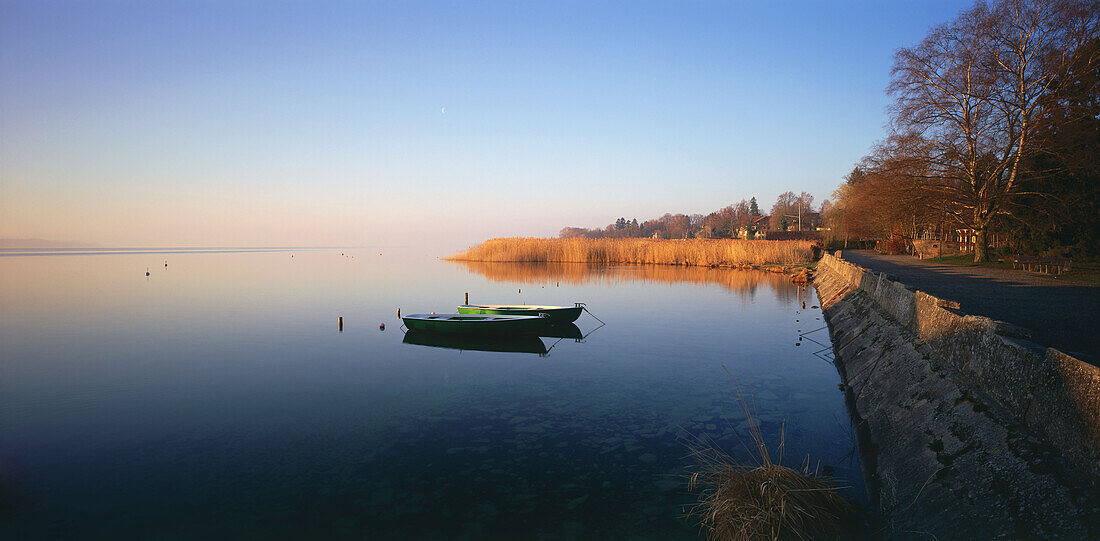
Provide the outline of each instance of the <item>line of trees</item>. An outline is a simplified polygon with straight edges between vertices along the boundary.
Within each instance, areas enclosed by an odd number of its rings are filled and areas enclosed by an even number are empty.
[[[698,214],[689,215],[668,213],[658,218],[639,222],[636,218],[629,220],[621,217],[601,230],[575,227],[564,227],[558,235],[563,238],[581,237],[588,238],[648,238],[652,237],[668,239],[703,238],[735,238],[744,233],[751,235],[768,230],[777,231],[796,230],[801,219],[801,231],[814,231],[821,223],[820,213],[813,209],[813,196],[805,192],[797,195],[789,191],[780,195],[772,209],[772,214],[767,216],[762,214],[755,197],[722,208],[706,215]],[[821,205],[825,207],[830,204],[827,200]]]
[[[628,220],[621,218],[601,229],[593,229],[574,227],[565,227],[559,232],[559,237],[564,238],[580,237],[589,238],[648,238],[652,237],[668,239],[701,238],[730,238],[741,227],[750,225],[753,216],[759,216],[759,208],[753,215],[751,209],[756,203],[754,197],[751,203],[745,200],[706,215],[697,214],[667,213],[660,217],[639,223],[637,219]]]
[[[836,237],[916,237],[931,231],[973,230],[975,262],[986,261],[990,232],[1008,241],[1016,252],[1052,252],[1085,257],[1100,256],[1100,99],[1097,92],[1100,69],[1099,11],[1095,0],[1001,0],[989,5],[980,1],[953,20],[932,29],[920,44],[896,51],[888,92],[892,97],[890,133],[852,170],[822,213]]]

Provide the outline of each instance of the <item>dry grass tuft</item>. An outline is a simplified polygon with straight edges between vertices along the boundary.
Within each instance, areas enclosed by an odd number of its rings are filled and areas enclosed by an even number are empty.
[[[819,469],[810,470],[808,457],[799,470],[780,465],[784,443],[781,433],[778,449],[780,456],[773,462],[752,411],[738,390],[738,396],[750,426],[752,464],[740,463],[707,436],[696,436],[686,443],[697,463],[690,469],[689,490],[700,492],[700,500],[689,511],[688,516],[697,519],[709,540],[807,540],[848,538],[860,524],[860,509],[838,493],[828,476],[822,475]]]
[[[811,262],[813,257],[813,243],[809,241],[779,241],[724,239],[696,239],[674,240],[646,239],[588,239],[498,238],[489,240],[464,252],[446,258],[452,260],[498,262],[568,262],[604,265],[611,264],[659,264],[714,267],[735,267],[749,265],[796,265]]]

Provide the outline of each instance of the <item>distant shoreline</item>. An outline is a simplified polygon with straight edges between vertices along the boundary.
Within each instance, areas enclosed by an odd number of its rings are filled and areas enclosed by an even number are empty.
[[[36,238],[0,238],[0,250],[24,249],[26,250],[49,249],[86,249],[97,248],[95,244],[70,241],[54,241]]]
[[[0,257],[11,256],[85,255],[117,255],[140,254],[187,254],[216,253],[254,253],[275,252],[310,251],[332,249],[349,249],[362,247],[195,247],[173,248],[150,247],[142,248],[77,248],[73,247],[63,248],[14,248],[0,247]]]

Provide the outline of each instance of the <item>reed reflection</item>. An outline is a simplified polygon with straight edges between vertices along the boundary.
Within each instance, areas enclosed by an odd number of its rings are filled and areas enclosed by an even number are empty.
[[[639,265],[596,266],[580,263],[540,262],[535,263],[501,262],[451,261],[451,263],[465,267],[468,272],[481,275],[492,281],[525,284],[540,284],[551,285],[562,283],[573,285],[599,284],[606,285],[630,282],[701,285],[718,285],[742,297],[752,297],[762,288],[775,291],[777,299],[784,304],[793,304],[801,301],[799,288],[791,284],[787,275],[753,270],[742,270],[691,266]]]

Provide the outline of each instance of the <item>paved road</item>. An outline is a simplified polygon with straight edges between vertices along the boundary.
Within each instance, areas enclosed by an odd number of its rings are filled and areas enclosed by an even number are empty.
[[[1100,287],[1070,284],[1052,280],[1037,274],[1014,270],[956,266],[930,263],[911,256],[889,256],[866,250],[845,250],[841,257],[853,263],[875,271],[896,275],[906,285],[938,297],[959,302],[963,312],[1008,322],[1032,330],[1034,342],[1058,349],[1095,365],[1100,365]]]

